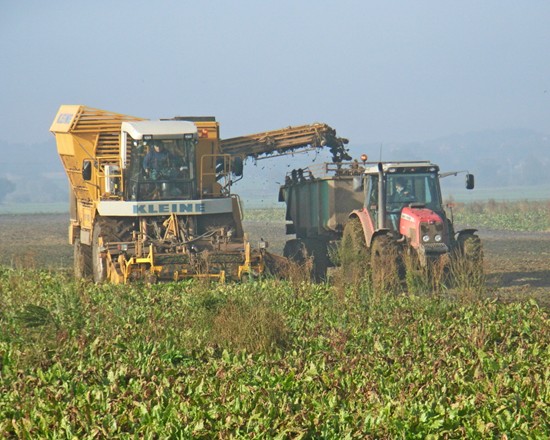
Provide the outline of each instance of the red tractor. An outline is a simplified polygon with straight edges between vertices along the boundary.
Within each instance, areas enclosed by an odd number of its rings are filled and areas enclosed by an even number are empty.
[[[296,238],[288,241],[285,247],[285,256],[300,261],[306,256],[313,258],[314,278],[324,279],[328,267],[340,264],[347,279],[357,275],[364,276],[370,266],[373,280],[382,282],[397,274],[401,280],[405,275],[405,268],[428,268],[437,266],[446,267],[453,257],[464,257],[480,269],[482,260],[481,242],[474,228],[455,231],[452,218],[448,217],[443,206],[439,179],[457,172],[441,174],[438,166],[428,161],[408,162],[355,163],[326,164],[322,174],[313,169],[301,170],[290,174],[281,190],[280,200],[287,203],[287,233],[296,234]],[[474,175],[466,174],[466,189],[474,189]],[[339,241],[340,251],[337,258],[332,250]]]
[[[373,281],[380,285],[395,279],[393,275],[397,274],[401,280],[405,274],[405,269],[423,268],[427,269],[438,268],[448,270],[451,257],[463,258],[481,269],[482,257],[481,243],[475,229],[455,230],[452,218],[448,217],[443,207],[439,179],[446,174],[440,174],[438,165],[428,162],[396,162],[366,165],[360,179],[356,179],[356,186],[364,190],[365,200],[363,208],[352,211],[349,221],[344,228],[341,248],[342,264],[347,273],[370,263]],[[474,189],[474,175],[466,174],[466,189]]]

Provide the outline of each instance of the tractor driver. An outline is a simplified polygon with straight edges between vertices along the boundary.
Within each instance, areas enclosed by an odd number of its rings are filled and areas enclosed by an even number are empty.
[[[396,177],[394,187],[395,189],[393,197],[393,202],[409,202],[413,200],[413,197],[410,191],[406,188],[406,184],[405,179],[401,177]]]

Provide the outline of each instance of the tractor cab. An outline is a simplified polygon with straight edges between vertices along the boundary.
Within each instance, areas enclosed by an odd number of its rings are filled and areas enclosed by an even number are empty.
[[[396,232],[400,231],[400,224],[404,208],[421,209],[428,209],[444,217],[444,213],[438,175],[439,169],[436,165],[427,162],[381,163],[381,171],[378,166],[368,167],[365,171],[365,206],[374,224],[376,229],[388,228]]]

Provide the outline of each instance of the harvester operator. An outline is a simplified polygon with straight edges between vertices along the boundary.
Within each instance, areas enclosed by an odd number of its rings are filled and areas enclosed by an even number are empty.
[[[165,149],[163,144],[160,142],[155,142],[144,158],[143,163],[143,167],[147,176],[155,181],[163,176],[162,175],[167,173],[170,167],[174,165],[175,160],[171,153]]]

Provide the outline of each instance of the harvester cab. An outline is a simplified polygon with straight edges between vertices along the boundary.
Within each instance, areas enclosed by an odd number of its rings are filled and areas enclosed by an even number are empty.
[[[141,121],[137,122],[123,122],[122,127],[122,145],[131,144],[131,155],[126,147],[121,149],[121,161],[125,176],[127,181],[125,199],[138,201],[180,199],[192,200],[197,197],[197,176],[195,160],[198,137],[197,127],[192,122],[184,121]],[[108,182],[111,188],[112,183]]]

